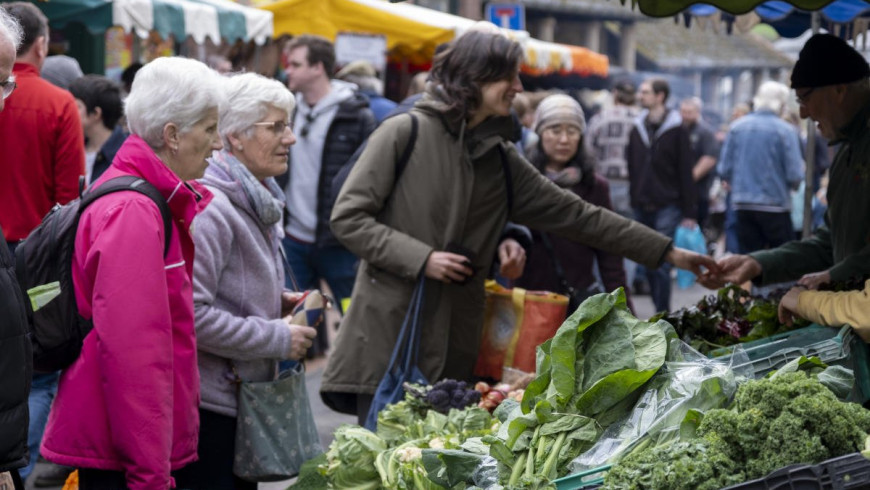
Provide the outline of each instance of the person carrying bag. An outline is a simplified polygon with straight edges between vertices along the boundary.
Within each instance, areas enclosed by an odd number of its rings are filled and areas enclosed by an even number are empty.
[[[421,317],[426,277],[421,274],[414,292],[385,374],[378,386],[371,404],[365,424],[366,429],[376,431],[378,414],[387,405],[401,401],[404,396],[403,383],[408,382],[422,384],[429,384],[417,365],[422,325]]]
[[[280,373],[275,381],[251,382],[241,379],[233,366],[239,388],[238,423],[236,430],[236,452],[232,471],[239,477],[249,481],[264,482],[285,480],[297,475],[303,463],[323,452],[309,400],[305,382],[305,362],[299,362],[295,366]]]

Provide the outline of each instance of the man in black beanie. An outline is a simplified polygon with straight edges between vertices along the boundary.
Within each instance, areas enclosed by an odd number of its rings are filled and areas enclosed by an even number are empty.
[[[792,73],[791,84],[796,93],[801,117],[815,121],[820,132],[833,144],[842,144],[831,167],[827,194],[828,206],[824,224],[811,238],[789,242],[776,248],[745,255],[737,255],[721,260],[722,276],[700,278],[706,287],[719,287],[726,282],[739,284],[751,279],[762,285],[796,280],[803,288],[816,289],[823,284],[870,276],[870,77],[870,64],[841,38],[827,34],[817,34],[810,38],[801,51]]]

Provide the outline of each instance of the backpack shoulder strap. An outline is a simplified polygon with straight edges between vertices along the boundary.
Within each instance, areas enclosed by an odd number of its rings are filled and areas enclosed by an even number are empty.
[[[396,162],[394,183],[398,181],[409,161],[415,145],[418,134],[419,123],[416,115],[410,112],[408,114],[411,119],[411,131],[404,150]]]
[[[107,181],[92,191],[85,192],[80,202],[77,219],[89,205],[101,197],[115,192],[124,191],[134,191],[149,197],[157,206],[162,217],[165,231],[164,236],[164,258],[168,252],[172,231],[172,222],[171,213],[168,204],[163,196],[155,187],[145,180],[139,177],[133,176],[120,176]]]
[[[513,180],[505,148],[502,144],[497,144],[502,166],[506,187],[508,210],[508,214],[512,213],[514,196],[513,187]]]

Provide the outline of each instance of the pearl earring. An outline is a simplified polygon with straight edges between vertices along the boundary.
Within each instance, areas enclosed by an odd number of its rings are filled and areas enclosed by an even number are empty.
[[[238,151],[242,151],[243,150],[243,146],[241,145],[239,145],[236,147]]]

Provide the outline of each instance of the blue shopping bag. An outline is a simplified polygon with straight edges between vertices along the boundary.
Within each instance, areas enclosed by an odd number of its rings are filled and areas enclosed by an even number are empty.
[[[427,385],[429,383],[417,367],[417,357],[419,353],[419,345],[422,328],[422,308],[424,293],[425,276],[421,274],[412,296],[411,301],[400,332],[391,356],[386,373],[380,382],[374,396],[364,427],[374,432],[377,427],[378,413],[389,404],[400,402],[404,397],[403,383],[407,382]]]
[[[679,226],[676,231],[675,238],[675,246],[702,254],[707,254],[706,240],[700,228],[697,224],[692,228],[688,228],[683,226]],[[680,289],[687,289],[694,285],[696,277],[692,272],[685,270],[677,269],[677,284]]]

